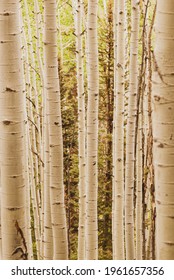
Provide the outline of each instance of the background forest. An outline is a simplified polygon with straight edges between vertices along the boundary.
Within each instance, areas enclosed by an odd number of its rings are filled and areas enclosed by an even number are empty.
[[[66,0],[0,0],[0,199],[1,205],[0,242],[0,255],[1,259],[122,259],[174,259],[174,193],[173,189],[174,175],[174,107],[174,75],[173,35],[174,23],[174,2],[170,0],[151,0]]]

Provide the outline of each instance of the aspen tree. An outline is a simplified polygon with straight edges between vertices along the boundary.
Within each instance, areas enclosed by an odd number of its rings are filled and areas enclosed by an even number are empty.
[[[136,156],[136,203],[136,260],[141,260],[142,258],[142,184],[143,180],[142,175],[143,168],[142,155],[142,111],[141,109],[142,105],[142,100],[140,97],[140,101],[138,113],[139,114],[138,118],[137,137],[137,142],[136,149],[137,147]]]
[[[61,115],[60,98],[60,93],[58,71],[57,46],[57,37],[56,14],[56,0],[45,0],[44,3],[44,79],[45,77],[44,89],[46,93],[47,110],[49,134],[50,158],[50,187],[51,209],[51,216],[53,235],[53,259],[67,259],[68,255],[67,236],[66,215],[65,211],[64,198],[63,171],[63,150],[62,127]]]
[[[29,128],[27,118],[27,112],[25,112],[25,149],[26,153],[25,164],[25,173],[26,191],[26,215],[27,233],[27,237],[26,237],[28,252],[28,258],[29,260],[33,259],[33,251],[32,244],[31,221],[30,210],[31,201],[30,190],[31,190],[29,174],[29,159],[28,161],[29,155],[29,151],[28,136]],[[26,103],[25,106],[26,108]]]
[[[44,115],[44,192],[43,196],[44,200],[44,229],[43,248],[43,258],[44,260],[48,260],[53,259],[53,237],[51,219],[51,214],[50,195],[50,157],[49,140],[48,123],[48,119],[45,113]],[[45,103],[45,110],[46,108],[46,101]]]
[[[25,125],[25,152],[26,150],[25,157],[25,172],[26,192],[26,217],[27,231],[27,235],[26,240],[27,238],[28,254],[28,259],[33,259],[32,236],[31,235],[31,226],[30,209],[31,201],[30,190],[31,188],[30,183],[29,164],[29,152],[30,154],[29,147],[29,142],[28,138],[29,132],[29,126],[27,118],[27,109],[25,111],[25,121],[24,119]],[[27,77],[28,79],[28,74],[29,74],[27,62],[28,57],[28,53],[26,41],[26,37],[22,19],[22,11],[21,9],[20,13],[23,39],[24,43],[23,53],[24,73]],[[25,97],[25,108],[27,108],[27,99]],[[26,91],[26,86],[25,88],[25,93]]]
[[[53,235],[51,217],[51,205],[50,190],[51,192],[50,185],[51,180],[50,169],[50,155],[49,136],[48,115],[47,116],[48,108],[46,90],[43,90],[43,142],[43,155],[44,161],[43,190],[43,205],[44,203],[43,211],[44,215],[43,238],[43,259],[50,260],[48,259],[53,259]]]
[[[29,160],[28,162],[29,155],[29,151],[28,146],[29,148],[28,141],[28,124],[27,122],[26,129],[25,137],[26,141],[26,160],[25,158],[26,164],[26,172],[25,170],[26,175],[25,179],[26,179],[26,213],[27,232],[27,238],[28,254],[28,258],[29,260],[33,259],[33,252],[32,241],[31,224],[31,210],[30,208],[31,204],[30,187],[29,170]]]
[[[174,260],[174,191],[173,187],[174,179],[174,98],[174,51],[173,53],[174,45],[174,2],[170,0],[165,1],[157,1],[157,9],[155,23],[155,34],[154,65],[152,95],[153,112],[152,113],[154,141],[154,148],[153,152],[154,158],[155,181],[156,201],[156,233],[157,259],[161,259]]]
[[[147,59],[148,55],[147,51],[148,47],[147,22],[147,16],[148,12],[149,0],[146,0],[142,2],[140,6],[141,12],[140,12],[142,19],[141,18],[139,19],[143,21],[142,28],[142,32],[140,28],[140,30],[142,35],[140,35],[142,39],[141,52],[141,58],[139,75],[138,94],[138,101],[139,105],[137,109],[138,110],[142,110],[142,156],[143,172],[142,177],[143,175],[142,192],[142,259],[146,259],[146,233],[147,229],[146,224],[146,213],[147,185],[148,163],[147,156],[148,158],[148,137],[149,133],[148,112],[148,88],[146,84],[147,84],[148,69],[147,63],[148,65],[148,61]]]
[[[33,161],[32,144],[30,144],[36,141],[32,139],[34,134],[35,135],[34,121],[33,112],[33,105],[31,101],[32,100],[31,85],[31,79],[29,65],[29,54],[28,56],[29,51],[27,45],[27,40],[25,30],[23,30],[24,47],[25,53],[25,59],[24,63],[25,69],[25,78],[26,86],[27,98],[30,100],[27,100],[26,105],[25,103],[27,110],[28,118],[32,123],[30,126],[27,121],[26,136],[26,141],[28,149],[26,157],[28,161],[26,168],[28,167],[27,173],[28,172],[31,195],[31,204],[33,209],[34,223],[34,229],[36,241],[36,250],[37,258],[40,259],[40,239],[39,212],[36,193],[35,177],[34,160]],[[29,208],[28,211],[30,210]]]
[[[87,62],[88,90],[87,118],[87,170],[86,181],[87,185],[86,210],[87,215],[86,222],[86,259],[98,259],[98,236],[97,213],[97,203],[98,181],[98,121],[98,103],[99,83],[98,60],[98,52],[97,29],[97,20],[98,0],[89,0],[88,3],[87,28]]]
[[[153,139],[152,118],[152,106],[151,102],[152,96],[152,58],[153,60],[151,48],[152,50],[152,31],[154,26],[154,22],[156,13],[156,1],[152,1],[150,6],[151,10],[148,10],[149,13],[150,21],[148,33],[148,80],[147,84],[148,88],[148,120],[149,126],[148,141],[148,154],[149,176],[149,199],[150,205],[149,209],[150,215],[150,225],[149,230],[150,232],[149,237],[150,235],[149,246],[149,257],[147,251],[147,255],[146,259],[156,259],[155,254],[156,241],[155,240],[155,230],[156,224],[155,226],[156,220],[155,222],[156,216],[155,195],[155,188],[154,175],[153,154]],[[151,17],[150,15],[151,13],[152,15]]]
[[[41,40],[43,31],[43,15],[41,12],[39,0],[34,0],[34,7],[36,26],[36,53],[38,61],[39,70],[40,82],[39,86],[37,87],[37,91],[40,91],[40,95],[42,96],[41,103],[40,105],[39,100],[39,94],[35,95],[36,105],[37,127],[39,127],[38,134],[38,153],[41,158],[44,162],[45,152],[43,148],[44,147],[45,131],[44,129],[45,125],[45,115],[44,111],[45,101],[43,86],[44,82],[44,73],[42,56],[43,50],[43,45]],[[46,243],[44,244],[44,219],[48,220],[47,219],[44,214],[44,207],[45,209],[44,202],[44,194],[45,190],[44,186],[45,186],[44,180],[45,180],[44,176],[48,176],[44,173],[47,173],[47,167],[45,167],[45,172],[44,169],[43,162],[41,163],[39,167],[40,173],[40,181],[41,203],[41,222],[40,220],[41,228],[41,242],[40,251],[42,256],[44,253],[44,246]],[[52,242],[52,239],[49,239],[50,242]],[[37,117],[40,115],[40,118]],[[50,212],[50,208],[49,206],[49,210]],[[41,130],[42,127],[42,132]]]
[[[0,23],[1,21],[0,34],[1,41],[0,44],[0,151],[1,173],[1,182],[2,190],[1,195],[2,239],[2,249],[3,259],[27,259],[28,257],[26,238],[26,209],[25,166],[25,136],[24,120],[25,116],[24,112],[25,108],[24,82],[23,77],[24,76],[22,64],[22,51],[20,11],[20,4],[18,0],[11,1],[5,0],[0,2]]]
[[[40,124],[38,98],[38,93],[36,79],[36,71],[35,73],[36,66],[34,54],[34,50],[32,34],[31,22],[29,14],[28,4],[26,0],[24,2],[25,4],[26,16],[28,24],[28,37],[29,41],[28,54],[28,65],[30,65],[30,80],[28,84],[27,84],[30,90],[29,92],[30,94],[29,96],[30,100],[34,99],[34,103],[36,114],[34,115],[32,103],[30,101],[29,106],[30,108],[28,114],[29,114],[29,118],[31,122],[31,144],[32,152],[34,155],[33,159],[34,165],[35,187],[33,187],[34,192],[36,192],[37,207],[38,215],[38,220],[39,230],[40,232],[41,224],[41,203],[39,187],[40,187],[41,166],[40,157],[41,151],[40,153],[41,145],[41,139]],[[39,247],[40,249],[41,240],[41,236],[39,236]],[[39,254],[41,253],[40,251]]]
[[[40,78],[38,83],[37,79],[33,80],[35,81],[35,102],[36,110],[35,114],[37,130],[37,136],[36,134],[37,144],[37,154],[39,161],[39,184],[37,188],[38,190],[39,199],[40,207],[40,225],[41,231],[40,250],[40,254],[42,258],[43,254],[43,250],[44,244],[43,245],[44,233],[44,202],[43,195],[44,191],[43,187],[44,183],[44,179],[43,160],[44,156],[42,136],[41,126],[42,125],[44,121],[43,120],[43,99],[44,101],[43,94],[43,84],[44,74],[42,56],[43,46],[41,43],[41,34],[43,27],[43,22],[41,13],[38,0],[34,0],[34,10],[35,14],[36,30],[36,50],[37,60],[36,59],[35,67],[37,67],[37,62],[38,60],[38,66],[39,76]],[[41,102],[39,102],[39,95],[43,96]]]
[[[85,106],[84,83],[83,62],[83,49],[82,42],[83,44],[82,29],[82,0],[73,0],[74,10],[75,31],[76,37],[76,52],[77,82],[78,104],[78,132],[79,154],[79,210],[79,216],[78,239],[78,259],[85,260],[85,233],[86,211],[86,207],[85,203],[86,191],[85,170],[86,166],[85,149]]]
[[[28,155],[28,151],[29,153],[28,146],[28,129],[29,129],[27,117],[27,110],[25,110],[24,114],[25,132],[25,136],[24,134],[25,140],[25,176],[26,196],[26,227],[27,225],[26,234],[26,242],[28,254],[28,258],[29,260],[33,259],[33,252],[32,243],[31,228],[30,209],[31,200],[30,199],[30,185],[29,174]],[[22,7],[21,5],[20,12],[20,22],[22,37],[23,38],[22,42],[23,48],[22,46],[23,51],[22,56],[22,62],[24,65],[24,74],[26,71],[25,66],[25,54],[27,57],[27,51],[25,47],[26,38],[25,33],[23,22],[22,13]],[[26,108],[26,97],[24,107]],[[25,93],[26,91],[26,86],[25,88]]]
[[[126,133],[126,155],[125,178],[125,235],[126,255],[126,259],[134,259],[135,255],[134,236],[134,205],[133,201],[134,197],[134,190],[135,176],[134,172],[135,152],[135,131],[136,113],[137,109],[136,107],[137,103],[138,67],[138,38],[139,16],[139,2],[135,0],[131,1],[131,30],[130,53],[130,82],[129,86],[128,109],[128,115]]]
[[[113,259],[124,259],[124,232],[123,221],[124,187],[124,91],[125,59],[125,1],[120,0],[115,2],[115,12],[116,10],[115,18],[116,16],[115,24],[115,35],[118,34],[115,38],[115,60],[114,69],[115,73],[114,94],[114,126],[113,143],[114,147],[113,152],[113,212]],[[116,24],[117,20],[118,24]]]
[[[141,59],[139,73],[138,87],[137,106],[136,133],[135,137],[136,141],[136,164],[134,168],[136,169],[136,218],[135,222],[136,234],[136,259],[145,259],[145,253],[146,241],[145,236],[146,226],[145,222],[146,206],[146,183],[147,157],[148,151],[147,140],[149,131],[148,120],[148,92],[146,84],[147,72],[147,46],[148,42],[147,33],[147,15],[149,0],[147,0],[142,2],[140,7],[141,11],[141,16],[140,21],[143,21],[142,27],[140,30],[141,35],[140,35],[142,39],[140,43],[141,51]]]

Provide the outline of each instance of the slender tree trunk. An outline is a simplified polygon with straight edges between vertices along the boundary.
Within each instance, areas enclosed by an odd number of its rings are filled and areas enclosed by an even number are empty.
[[[157,259],[161,259],[174,260],[174,191],[173,187],[174,181],[174,74],[174,51],[173,53],[174,45],[173,35],[174,33],[174,2],[170,0],[165,1],[157,1],[157,9],[155,27],[155,33],[156,35],[155,40],[154,61],[153,86],[152,91],[153,111],[152,118],[153,122],[154,144],[154,165],[155,175],[156,197],[157,222],[156,226],[157,240],[156,244],[157,246]]]
[[[57,46],[57,37],[56,14],[56,0],[45,0],[44,4],[44,69],[45,81],[44,88],[46,92],[47,112],[46,113],[48,116],[49,138],[50,154],[50,187],[51,209],[51,215],[53,235],[53,259],[68,259],[67,233],[66,216],[65,210],[64,197],[63,172],[63,150],[62,127],[61,114],[60,97],[60,93],[58,71]]]
[[[98,182],[98,122],[98,103],[99,83],[98,60],[98,52],[97,29],[97,18],[98,0],[89,0],[88,5],[87,30],[87,50],[88,54],[87,59],[88,63],[87,67],[88,83],[88,90],[87,125],[87,184],[87,198],[86,210],[87,214],[86,225],[86,259],[98,259],[98,239],[97,204]]]
[[[20,18],[20,5],[18,0],[11,1],[9,0],[0,1],[0,20],[1,24],[0,31],[0,36],[1,40],[0,45],[0,151],[1,173],[1,182],[2,190],[1,194],[2,240],[2,249],[3,259],[27,259],[28,257],[26,238],[26,199],[25,176],[25,133],[24,122],[25,116],[24,112],[25,108],[25,102],[23,73],[23,69],[21,61],[22,56],[21,47],[22,49]]]
[[[41,250],[39,249],[40,241],[39,243],[40,237],[39,216],[39,211],[37,203],[36,191],[35,178],[35,167],[32,150],[33,151],[31,142],[32,143],[36,141],[32,139],[34,138],[35,140],[35,126],[33,114],[33,105],[31,101],[32,99],[31,87],[32,89],[31,80],[32,80],[30,75],[29,60],[29,54],[28,56],[29,51],[27,45],[27,40],[25,30],[23,32],[24,45],[25,53],[25,64],[24,62],[25,68],[25,75],[26,89],[28,101],[25,106],[28,107],[28,119],[31,123],[30,122],[30,127],[27,123],[26,138],[27,144],[28,154],[26,157],[29,162],[29,166],[28,170],[25,171],[30,173],[29,174],[29,175],[31,183],[30,189],[31,193],[31,200],[33,208],[34,222],[34,227],[36,242],[36,249],[37,257],[39,260],[40,256],[39,251]],[[35,157],[36,159],[36,154]],[[27,170],[27,165],[26,168]]]
[[[142,186],[143,178],[142,174],[143,168],[142,159],[142,110],[140,109],[138,111],[139,116],[138,117],[137,137],[137,141],[136,150],[137,148],[136,155],[136,171],[137,169],[136,176],[136,260],[141,260],[142,258],[142,208],[143,210],[142,201]],[[142,98],[140,98],[140,102],[139,107],[140,108],[141,108]]]
[[[123,222],[124,186],[124,91],[125,59],[125,1],[120,0],[114,3],[117,4],[117,11],[116,18],[117,16],[118,26],[115,25],[117,35],[115,48],[117,48],[114,69],[116,74],[115,79],[116,79],[114,93],[114,124],[114,133],[113,138],[114,146],[113,153],[114,151],[113,160],[113,205],[114,203],[113,212],[113,259],[124,259],[124,229]]]
[[[31,224],[31,213],[30,209],[31,205],[30,185],[29,170],[29,151],[28,146],[29,148],[28,141],[28,134],[29,128],[27,118],[27,114],[26,112],[25,121],[26,128],[25,131],[25,148],[26,154],[25,163],[25,172],[26,190],[26,214],[27,232],[27,240],[28,254],[28,258],[29,260],[33,259],[33,252],[32,241]]]
[[[79,217],[78,240],[78,259],[83,260],[85,259],[85,233],[86,211],[86,187],[85,172],[86,164],[85,145],[86,141],[85,136],[85,101],[84,88],[83,53],[83,47],[82,42],[83,44],[82,29],[82,0],[74,0],[74,14],[75,12],[74,19],[75,23],[76,43],[76,51],[77,73],[77,81],[78,103],[78,127],[79,125],[78,131],[79,155]]]
[[[141,63],[139,74],[138,97],[138,102],[136,103],[139,103],[138,107],[142,107],[142,121],[143,126],[142,135],[142,148],[143,146],[142,155],[143,172],[142,193],[142,260],[146,259],[146,213],[147,205],[146,207],[147,202],[146,198],[147,194],[147,187],[148,167],[148,163],[147,159],[148,155],[148,144],[147,146],[149,130],[148,115],[148,89],[146,84],[147,82],[147,77],[148,73],[147,68],[147,61],[148,63],[147,56],[148,58],[147,47],[148,38],[147,35],[147,16],[148,12],[149,0],[146,0],[142,3],[141,8],[141,16],[143,21],[142,28],[142,36],[141,34],[142,40]],[[142,106],[141,105],[142,102]]]
[[[130,54],[130,81],[129,90],[130,92],[128,100],[128,116],[126,132],[126,155],[125,178],[125,232],[126,254],[126,259],[134,259],[135,255],[134,234],[134,193],[135,175],[134,170],[135,158],[135,128],[137,107],[138,74],[138,37],[139,15],[139,3],[135,0],[131,2],[131,31]]]
[[[149,27],[148,38],[148,115],[149,129],[148,150],[148,159],[150,178],[150,212],[151,226],[150,230],[151,232],[150,236],[151,236],[150,242],[151,250],[151,259],[155,260],[155,252],[156,240],[155,236],[156,218],[156,214],[155,195],[155,191],[154,174],[153,153],[153,139],[152,118],[152,106],[151,102],[152,96],[152,51],[151,53],[152,45],[152,31],[154,26],[154,22],[156,13],[156,2],[155,0],[151,8],[152,9],[153,7],[153,11],[151,23]]]
[[[44,158],[44,196],[43,194],[44,202],[44,234],[43,245],[44,243],[43,252],[43,259],[50,260],[54,259],[53,258],[53,237],[51,219],[51,215],[50,196],[50,158],[49,141],[48,122],[46,115],[45,114],[44,123],[44,150],[45,151]]]

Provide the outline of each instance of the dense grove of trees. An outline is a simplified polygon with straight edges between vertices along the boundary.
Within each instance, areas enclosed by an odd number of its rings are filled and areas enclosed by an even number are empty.
[[[0,5],[0,259],[42,259],[46,260],[53,259],[63,260],[70,259],[90,260],[103,259],[174,259],[174,104],[174,32],[174,2],[170,0],[52,0],[1,0]]]

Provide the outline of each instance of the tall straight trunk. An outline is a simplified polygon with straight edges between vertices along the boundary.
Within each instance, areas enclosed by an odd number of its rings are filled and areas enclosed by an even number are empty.
[[[138,101],[140,109],[142,112],[142,146],[143,148],[142,153],[143,175],[142,173],[143,178],[142,187],[142,259],[146,259],[146,208],[147,210],[146,204],[147,186],[148,164],[148,159],[147,161],[148,153],[148,145],[147,145],[149,133],[148,110],[148,88],[146,84],[147,82],[148,70],[147,72],[148,64],[147,66],[148,58],[147,60],[148,54],[148,47],[147,24],[147,18],[148,12],[149,0],[145,0],[141,6],[140,7],[141,10],[140,13],[143,21],[142,28],[140,29],[142,41],[141,60],[140,65],[138,91]],[[139,108],[136,109],[139,110]]]
[[[26,240],[28,252],[28,258],[29,260],[33,259],[32,241],[31,230],[30,208],[30,202],[31,204],[30,195],[30,187],[29,172],[28,151],[29,153],[28,144],[28,130],[29,126],[28,125],[27,114],[27,110],[25,110],[24,120],[25,126],[25,176],[26,196],[26,227],[27,225],[26,234]],[[25,33],[23,24],[22,11],[22,7],[20,10],[20,23],[23,40],[23,48],[22,61],[25,66],[26,62],[24,58],[27,53],[25,45]],[[26,97],[24,107],[26,108]],[[24,74],[26,70],[24,65],[24,67]],[[26,87],[25,89],[25,94],[26,92]]]
[[[51,219],[50,190],[50,157],[49,140],[48,123],[48,119],[45,113],[44,115],[44,192],[43,196],[44,200],[44,229],[43,248],[43,259],[46,260],[52,260],[53,258],[53,235],[52,228]],[[46,110],[46,105],[45,108]]]
[[[38,61],[39,70],[40,78],[40,85],[36,87],[38,92],[39,93],[35,94],[36,112],[36,124],[38,128],[38,133],[37,135],[38,139],[37,144],[38,150],[38,154],[41,160],[40,161],[39,170],[41,171],[39,172],[40,178],[40,184],[39,188],[41,203],[40,207],[41,207],[40,223],[41,227],[41,238],[40,251],[41,257],[43,256],[44,246],[44,217],[44,197],[43,199],[44,193],[44,187],[43,189],[44,183],[44,171],[43,164],[41,164],[43,157],[44,159],[43,143],[43,139],[40,125],[44,123],[44,116],[43,109],[44,105],[43,90],[43,79],[44,74],[42,57],[42,53],[41,36],[43,29],[43,23],[42,16],[39,5],[39,0],[34,0],[34,9],[36,25],[36,53]],[[39,95],[40,93],[42,97],[41,106],[39,103]],[[44,125],[42,125],[42,130],[43,128]]]
[[[29,97],[31,101],[34,98],[35,110],[34,110],[33,109],[32,103],[30,101],[29,106],[30,108],[28,113],[31,123],[31,145],[32,151],[34,155],[33,159],[34,165],[34,175],[36,184],[34,188],[34,192],[36,193],[37,206],[38,216],[38,220],[37,222],[39,227],[39,232],[41,227],[41,207],[40,188],[41,184],[40,179],[42,171],[41,170],[42,167],[40,159],[41,151],[40,152],[41,146],[41,142],[40,121],[38,100],[38,96],[39,88],[37,91],[36,71],[35,73],[36,65],[34,54],[34,50],[32,33],[31,22],[29,14],[28,4],[26,0],[23,2],[25,3],[26,17],[28,24],[28,38],[29,42],[28,51],[28,60],[27,62],[29,66],[30,64],[29,79],[29,83],[28,81],[27,85],[29,88]],[[41,236],[40,232],[39,233],[39,255],[41,255]],[[35,114],[34,115],[34,111],[37,113]]]
[[[68,255],[67,236],[66,214],[65,210],[64,197],[63,172],[63,150],[62,127],[61,115],[60,94],[58,71],[57,44],[57,37],[56,14],[56,0],[45,0],[44,3],[44,76],[45,80],[44,89],[46,93],[47,111],[46,113],[48,117],[49,144],[50,148],[50,187],[51,209],[51,216],[53,235],[53,259],[67,259]]]
[[[30,211],[31,203],[30,186],[29,169],[29,147],[28,134],[29,128],[27,118],[27,113],[26,111],[25,118],[25,124],[26,128],[25,129],[25,148],[26,154],[25,163],[25,173],[26,191],[26,215],[27,233],[27,238],[26,236],[27,241],[28,253],[28,258],[29,260],[33,259],[32,235],[31,230],[32,225],[31,224],[31,215]]]
[[[86,211],[86,191],[85,170],[86,166],[85,149],[85,139],[86,141],[85,134],[85,101],[84,88],[83,53],[83,47],[82,42],[83,44],[82,29],[82,1],[80,0],[73,1],[75,14],[74,17],[75,24],[76,42],[76,52],[77,74],[77,82],[78,104],[78,132],[79,154],[78,153],[79,161],[79,216],[78,239],[78,259],[83,260],[85,259],[85,233]]]
[[[32,150],[31,145],[29,129],[28,131],[28,140],[29,158],[29,174],[30,180],[31,198],[31,203],[33,214],[34,222],[33,229],[35,238],[36,246],[36,258],[39,259],[40,259],[40,253],[39,255],[40,249],[40,241],[39,243],[40,237],[39,223],[38,208],[36,196],[35,187],[35,182],[33,166],[34,166]]]
[[[1,173],[1,184],[2,188],[1,197],[1,202],[2,234],[2,249],[3,259],[27,259],[28,257],[26,238],[26,205],[25,170],[25,130],[24,125],[25,113],[24,115],[25,102],[23,74],[23,69],[21,60],[22,56],[21,47],[22,49],[20,18],[20,5],[18,0],[11,1],[9,0],[0,1],[0,20],[1,24],[0,29],[0,36],[1,40],[0,45],[0,151]]]
[[[43,65],[41,53],[42,49],[41,48],[41,33],[43,22],[39,6],[38,0],[34,0],[34,8],[36,27],[36,52],[40,78],[39,85],[38,87],[38,82],[36,78],[35,79],[34,80],[34,85],[35,105],[36,107],[35,112],[35,116],[37,129],[36,138],[37,156],[39,160],[38,162],[39,180],[37,188],[38,199],[39,201],[40,223],[40,229],[41,233],[40,242],[40,253],[42,259],[43,257],[43,251],[44,243],[43,245],[44,231],[43,229],[44,225],[44,211],[43,192],[44,194],[43,185],[44,176],[43,163],[43,147],[41,131],[41,126],[43,119],[43,99],[42,97],[42,102],[40,105],[39,99],[39,95],[43,96]],[[37,66],[37,62],[36,64],[34,60],[34,64],[33,67],[36,68]],[[37,76],[35,72],[35,77]],[[34,50],[33,53],[34,55]]]
[[[143,168],[142,163],[143,165],[142,158],[143,160],[142,155],[142,111],[140,108],[138,114],[139,114],[138,119],[137,136],[136,155],[136,202],[136,260],[141,260],[142,258],[142,185],[143,179],[142,174]],[[142,100],[141,98],[140,100],[140,104],[139,105],[141,109]]]
[[[125,1],[120,0],[115,2],[115,7],[117,4],[117,12],[116,16],[118,25],[114,27],[118,29],[114,31],[118,33],[117,34],[115,46],[116,49],[115,54],[116,55],[114,67],[115,75],[114,101],[114,130],[113,141],[114,145],[113,154],[113,213],[113,259],[124,259],[124,236],[123,215],[124,193],[124,113],[124,92],[125,60]]]
[[[29,54],[28,56],[29,51],[27,46],[27,42],[25,30],[23,30],[24,49],[25,51],[25,59],[24,64],[25,68],[25,73],[26,91],[28,100],[27,104],[25,104],[28,109],[28,120],[32,123],[29,125],[27,121],[26,137],[27,147],[28,149],[26,157],[29,162],[29,166],[26,166],[26,173],[27,172],[29,172],[28,177],[29,175],[29,182],[31,182],[30,186],[31,196],[31,201],[30,201],[33,208],[34,225],[34,229],[36,241],[36,249],[37,259],[39,259],[40,258],[39,253],[39,246],[40,244],[39,239],[40,241],[39,218],[37,200],[36,196],[35,173],[34,163],[31,143],[33,142],[33,137],[35,134],[34,120],[33,113],[33,105],[31,101],[32,100],[31,87],[31,80],[29,64]],[[30,204],[27,212],[30,214]],[[27,198],[28,200],[28,196],[27,194]]]
[[[151,23],[149,27],[148,38],[148,118],[149,126],[148,153],[148,157],[150,184],[149,188],[150,190],[150,213],[151,223],[150,232],[151,230],[150,237],[150,243],[151,259],[155,259],[156,258],[155,253],[156,240],[155,236],[156,218],[155,194],[154,170],[153,159],[153,140],[152,119],[152,89],[152,66],[153,68],[152,61],[152,51],[151,53],[152,45],[152,34],[156,12],[156,1],[152,1],[152,5],[151,9],[153,8]],[[149,13],[150,15],[150,10]]]
[[[174,51],[173,53],[174,45],[174,2],[170,0],[164,1],[157,1],[157,8],[155,24],[155,35],[154,66],[152,94],[153,110],[152,117],[153,123],[154,145],[154,163],[155,177],[156,199],[157,220],[156,227],[157,240],[156,244],[157,248],[157,259],[167,259],[174,260],[174,190],[173,186],[174,182],[174,74]]]
[[[126,259],[134,259],[135,255],[134,234],[134,194],[135,174],[134,170],[135,158],[135,132],[136,114],[137,110],[136,105],[137,105],[138,73],[138,37],[139,15],[139,3],[135,0],[131,1],[131,31],[130,54],[130,82],[129,86],[128,109],[128,115],[126,133],[126,155],[125,178],[125,235],[126,255]]]
[[[98,52],[97,29],[97,18],[98,0],[89,0],[88,5],[87,28],[87,58],[88,92],[87,117],[87,176],[86,181],[87,185],[86,208],[87,215],[86,222],[86,259],[98,259],[98,235],[97,212],[97,204],[98,182],[98,175],[97,177],[98,169],[98,109],[98,103],[99,83],[98,60]]]

